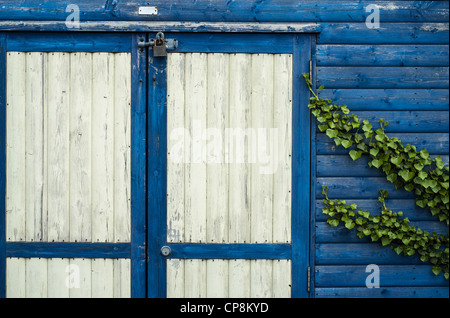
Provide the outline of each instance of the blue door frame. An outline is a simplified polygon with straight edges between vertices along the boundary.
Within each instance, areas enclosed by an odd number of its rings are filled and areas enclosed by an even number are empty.
[[[192,259],[291,259],[292,273],[292,284],[291,295],[295,298],[309,298],[308,285],[308,269],[310,262],[311,186],[311,138],[312,130],[309,110],[307,106],[309,102],[309,92],[303,80],[302,73],[309,73],[313,39],[312,35],[280,34],[255,34],[245,33],[241,34],[223,33],[166,33],[166,38],[176,38],[179,44],[178,53],[286,53],[293,54],[293,98],[292,201],[292,244],[213,244],[171,243],[167,242],[166,206],[167,128],[166,98],[167,94],[166,58],[154,58],[152,51],[148,52],[148,161],[148,240],[148,297],[166,297],[166,258]],[[162,246],[169,246],[171,250],[170,256],[162,256],[160,252]]]
[[[0,36],[0,237],[0,299],[6,296],[6,257],[131,258],[131,297],[166,297],[166,258],[159,251],[165,244],[172,249],[171,258],[206,259],[210,258],[231,259],[292,259],[292,297],[304,298],[309,297],[307,271],[314,256],[310,253],[312,224],[310,214],[313,203],[313,183],[314,171],[311,149],[314,129],[307,106],[309,102],[309,91],[302,78],[302,74],[310,71],[311,52],[315,37],[309,34],[227,33],[166,33],[166,37],[177,38],[179,42],[178,52],[269,53],[293,53],[293,109],[292,202],[292,244],[174,244],[166,242],[166,173],[167,161],[166,64],[166,58],[153,58],[152,50],[138,49],[138,41],[147,40],[156,34],[139,33],[39,32],[2,32]],[[64,52],[128,52],[132,53],[131,122],[131,243],[88,243],[6,242],[6,207],[6,55],[7,51]]]

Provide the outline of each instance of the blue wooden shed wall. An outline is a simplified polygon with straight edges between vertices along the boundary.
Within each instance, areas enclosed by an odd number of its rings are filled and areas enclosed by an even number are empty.
[[[311,0],[234,0],[125,1],[113,0],[97,1],[75,0],[80,9],[82,21],[121,21],[242,22],[315,22],[321,25],[322,31],[317,37],[314,53],[316,83],[327,88],[320,94],[339,103],[346,104],[362,118],[367,118],[376,123],[379,117],[390,121],[387,131],[392,135],[421,148],[425,146],[432,155],[441,155],[448,165],[449,143],[449,37],[449,1],[433,1]],[[313,178],[311,226],[314,231],[311,239],[312,297],[448,297],[448,282],[441,276],[434,276],[429,267],[414,257],[399,256],[391,250],[358,238],[345,228],[330,228],[321,212],[321,186],[328,185],[330,198],[344,198],[376,213],[378,206],[378,189],[389,189],[389,208],[401,210],[417,225],[428,230],[446,233],[449,229],[425,211],[415,206],[412,196],[404,191],[396,191],[377,170],[369,168],[365,159],[353,162],[342,148],[335,147],[325,134],[317,133],[311,146],[313,150]],[[54,20],[63,22],[67,15],[65,8],[74,1],[47,1],[23,0],[19,1],[0,1],[0,31],[8,28],[6,20]],[[379,264],[381,288],[369,289],[365,287],[367,264]],[[365,10],[371,3],[380,7],[380,29],[370,29],[364,24],[369,13]],[[144,18],[137,14],[136,7],[148,4],[159,8],[158,16]]]

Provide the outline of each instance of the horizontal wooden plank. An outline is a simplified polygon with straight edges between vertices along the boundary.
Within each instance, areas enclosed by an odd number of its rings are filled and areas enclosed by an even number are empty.
[[[404,145],[410,144],[416,146],[419,150],[424,148],[428,150],[429,153],[436,155],[449,155],[449,133],[411,133],[397,132],[388,134],[390,138],[396,137],[403,141]],[[348,154],[349,149],[346,149],[341,146],[336,146],[333,140],[323,133],[316,134],[316,153],[320,155],[332,154],[337,155]]]
[[[55,258],[130,258],[131,254],[131,243],[51,243],[11,242],[6,244],[6,257],[32,257]]]
[[[34,51],[41,52],[124,52],[131,52],[131,35],[120,33],[106,33],[101,35],[93,33],[54,33],[44,32],[40,33],[14,32],[8,34],[8,51],[15,51],[30,52]]]
[[[342,288],[315,288],[315,296],[318,298],[449,298],[449,291],[448,287],[398,287],[376,288],[357,287],[353,288]]]
[[[316,180],[316,194],[317,198],[321,199],[323,198],[322,191],[323,184],[329,188],[328,195],[330,199],[338,198],[359,199],[375,199],[379,197],[379,190],[383,189],[389,192],[388,198],[395,199],[401,199],[412,198],[414,197],[413,193],[407,192],[406,190],[400,189],[396,190],[393,184],[387,181],[385,177],[318,177]]]
[[[317,177],[343,177],[347,176],[358,177],[381,177],[385,176],[382,170],[367,166],[369,161],[370,161],[369,156],[363,156],[357,160],[354,161],[350,156],[346,155],[316,155],[317,173]],[[448,167],[449,161],[449,156],[443,155],[441,158]],[[431,156],[435,158],[435,155]]]
[[[76,2],[83,14],[82,18],[88,20],[144,20],[204,21],[256,21],[261,22],[270,21],[285,22],[308,21],[357,21],[364,22],[369,14],[366,9],[369,4],[377,4],[384,21],[448,21],[448,4],[443,1],[395,1],[367,0],[359,1],[327,0],[319,2],[312,0],[304,0],[300,1],[288,0],[259,1],[255,0],[232,1],[222,0],[172,1],[156,0],[149,3],[137,0],[127,1],[120,1],[80,0]],[[67,1],[49,2],[43,2],[35,0],[23,0],[3,4],[0,13],[0,19],[33,20],[63,20],[67,17],[66,6],[71,3]],[[158,14],[154,16],[139,15],[137,8],[144,5],[158,7]]]
[[[438,218],[430,213],[429,209],[423,209],[416,205],[414,199],[388,199],[386,202],[387,207],[393,211],[396,212],[402,211],[404,216],[404,217],[408,217],[411,221],[433,221],[438,222]],[[369,211],[372,215],[376,215],[380,214],[382,208],[380,202],[376,199],[362,199],[347,200],[344,196],[344,198],[349,204],[353,203],[357,204],[358,208],[364,210]],[[315,212],[314,210],[316,222],[322,222],[327,220],[328,216],[322,213],[322,209],[324,206],[323,200],[317,200],[316,203]]]
[[[382,22],[379,29],[369,29],[365,23],[321,23],[322,30],[318,37],[318,44],[448,44],[449,40],[449,23],[394,23]]]
[[[372,242],[370,237],[365,237],[361,239],[357,236],[355,230],[349,230],[342,225],[335,227],[330,226],[327,222],[316,222],[315,226],[316,232],[315,237],[316,243],[361,243],[363,242],[368,243]],[[429,221],[414,221],[410,223],[410,224],[430,233],[435,232],[439,234],[448,234],[448,227],[445,223],[441,222]]]
[[[379,119],[383,119],[389,123],[385,128],[386,133],[391,136],[396,133],[412,132],[417,133],[449,133],[449,122],[448,111],[370,111],[353,111],[354,114],[358,116],[360,120],[368,119],[375,129],[380,128]],[[318,128],[316,132],[320,132]]]
[[[317,67],[317,86],[324,85],[327,89],[338,88],[371,88],[375,89],[386,88],[404,88],[408,89],[415,88],[421,89],[432,88],[443,89],[449,87],[449,67]]]
[[[315,258],[317,265],[366,265],[370,264],[383,265],[423,265],[418,256],[416,255],[411,256],[399,255],[388,246],[383,246],[379,243],[375,242],[376,243],[324,243],[316,244],[315,249],[316,253]]]
[[[0,20],[0,31],[66,31],[89,32],[149,32],[153,33],[160,32],[203,32],[226,33],[230,32],[275,33],[316,33],[320,31],[321,27],[315,23],[267,23],[245,22],[181,22],[167,21],[167,22],[153,21],[81,21],[74,27],[69,25],[64,21],[55,21],[51,20],[39,21],[28,21]]]
[[[436,67],[449,66],[449,49],[447,45],[317,45],[317,66],[382,66],[431,67]]]
[[[245,34],[219,33],[210,34],[206,33],[170,33],[165,35],[168,38],[174,38],[178,40],[179,46],[176,53],[186,53],[201,52],[206,53],[210,52],[219,53],[293,53],[293,35],[289,34],[280,34],[276,36],[269,34],[259,34],[249,33]]]
[[[380,283],[380,288],[389,287],[399,287],[408,286],[412,288],[420,286],[448,286],[449,282],[441,275],[437,276],[432,273],[431,269],[431,265],[379,265]],[[371,271],[366,272],[366,266],[362,265],[340,265],[336,266],[316,266],[314,270],[315,274],[315,287],[366,287],[366,280]]]
[[[291,244],[201,244],[186,244],[178,243],[176,244],[168,244],[171,250],[170,258],[193,259],[291,259]]]
[[[399,110],[407,110],[411,111],[422,110],[449,110],[449,91],[446,89],[324,89],[319,92],[320,97],[330,99],[336,104],[341,105],[347,105],[350,110],[375,110],[379,111],[386,110],[392,111]]]

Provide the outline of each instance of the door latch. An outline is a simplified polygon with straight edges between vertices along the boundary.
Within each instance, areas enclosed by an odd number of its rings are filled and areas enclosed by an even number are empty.
[[[167,257],[168,256],[172,253],[170,252],[172,252],[170,247],[168,246],[163,246],[161,249],[161,253],[162,255]]]
[[[170,50],[174,50],[178,49],[178,43],[177,39],[165,39],[164,34],[163,32],[158,32],[155,39],[151,39],[151,40],[147,42],[142,39],[138,42],[138,47],[142,49],[141,50],[142,52],[144,48],[150,47],[153,51],[153,56],[156,57],[166,57],[167,55],[167,51]]]

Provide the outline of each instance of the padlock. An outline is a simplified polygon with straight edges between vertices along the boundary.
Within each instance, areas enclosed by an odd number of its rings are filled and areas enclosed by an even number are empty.
[[[163,33],[158,33],[154,43],[153,50],[153,56],[156,57],[167,57],[167,50],[164,38],[165,37],[161,34]]]

